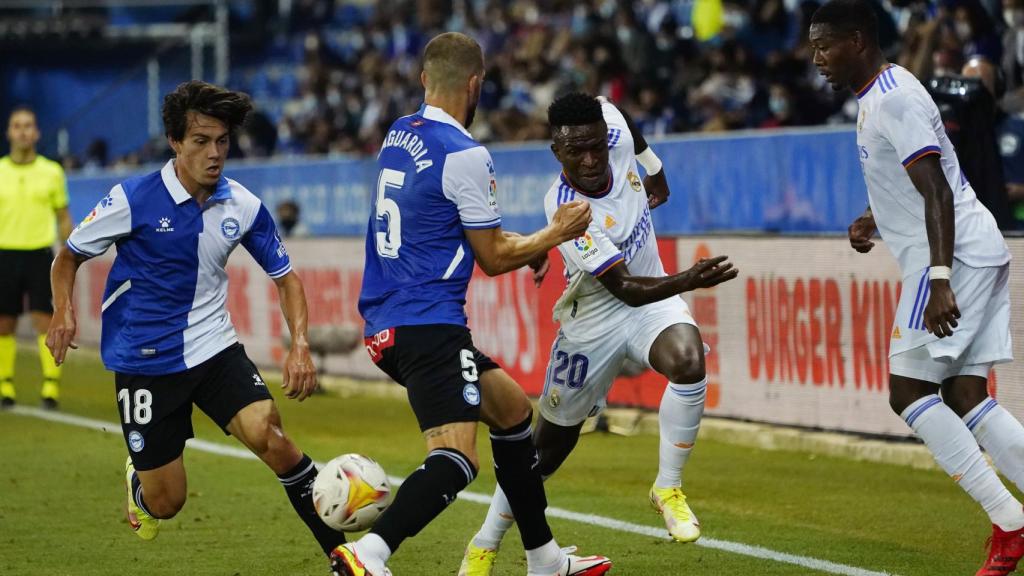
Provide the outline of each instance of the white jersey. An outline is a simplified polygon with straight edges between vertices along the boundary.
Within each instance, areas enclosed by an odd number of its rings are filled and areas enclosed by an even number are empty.
[[[973,189],[962,172],[954,149],[946,134],[938,109],[922,84],[910,72],[899,66],[893,65],[883,71],[857,94],[860,108],[857,129],[857,143],[871,208],[880,234],[899,262],[904,277],[918,272],[930,265],[930,254],[925,222],[924,199],[913,184],[905,169],[923,156],[939,154],[941,165],[954,197],[955,231],[954,258],[974,268],[1001,266],[1010,261],[1010,254],[992,215],[978,200]]]
[[[646,193],[639,175],[634,152],[634,142],[623,115],[612,103],[602,102],[602,109],[608,128],[609,160],[611,179],[607,190],[597,195],[587,195],[575,189],[563,173],[556,179],[545,197],[545,212],[550,223],[559,205],[577,199],[589,201],[592,212],[592,221],[585,235],[558,247],[564,261],[567,287],[555,306],[553,315],[568,338],[602,335],[609,330],[608,321],[628,306],[605,289],[597,277],[615,265],[625,262],[633,275],[656,277],[665,276],[658,250]]]

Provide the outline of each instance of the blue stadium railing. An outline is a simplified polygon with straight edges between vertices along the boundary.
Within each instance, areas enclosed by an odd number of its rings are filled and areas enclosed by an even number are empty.
[[[665,165],[672,196],[668,205],[653,212],[656,228],[663,235],[720,232],[842,232],[868,204],[852,130],[848,127],[678,136],[657,141],[652,144]],[[301,206],[303,222],[315,236],[356,236],[365,234],[369,203],[376,179],[374,158],[342,160],[312,159],[230,163],[226,173],[260,196],[271,209],[283,200],[292,199]],[[545,224],[542,199],[560,169],[545,143],[491,146],[498,177],[498,192],[505,230],[530,231]],[[84,217],[112,186],[131,175],[106,173],[96,176],[70,176],[71,212],[76,221]]]

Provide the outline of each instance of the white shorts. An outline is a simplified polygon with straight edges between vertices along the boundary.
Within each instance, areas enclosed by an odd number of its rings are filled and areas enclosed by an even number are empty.
[[[952,336],[941,339],[927,332],[924,326],[924,312],[930,293],[927,268],[905,278],[898,306],[890,343],[890,374],[937,383],[954,376],[965,375],[987,377],[992,365],[1012,361],[1012,344],[1010,328],[1009,264],[999,267],[973,268],[956,260],[954,264],[951,284],[961,316]]]
[[[567,334],[560,329],[553,345],[540,402],[540,411],[545,420],[561,426],[573,426],[598,413],[606,407],[606,397],[627,359],[650,368],[649,353],[657,337],[668,327],[678,324],[697,325],[687,305],[680,297],[672,298],[637,308],[623,307],[622,311],[604,324],[608,330],[600,334]]]

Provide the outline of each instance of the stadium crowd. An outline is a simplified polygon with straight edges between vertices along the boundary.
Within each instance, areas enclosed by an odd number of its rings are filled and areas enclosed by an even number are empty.
[[[811,66],[806,41],[807,22],[819,3],[814,0],[750,0],[742,2],[660,0],[567,2],[559,0],[467,1],[424,0],[384,2],[337,27],[336,13],[343,9],[330,0],[297,1],[293,32],[304,36],[304,50],[297,93],[284,107],[278,122],[276,151],[286,153],[373,153],[383,138],[383,131],[393,118],[413,111],[419,103],[419,56],[424,40],[444,28],[465,31],[479,40],[488,56],[487,76],[474,131],[483,141],[513,141],[545,138],[544,112],[556,94],[575,89],[608,95],[629,111],[647,135],[849,122],[854,107],[845,94],[838,99]],[[899,62],[925,81],[937,74],[958,73],[967,59],[978,55],[1006,69],[1007,86],[1020,98],[1021,71],[1024,60],[1024,2],[1003,6],[996,0],[943,0],[938,6],[921,2],[877,4],[883,45],[892,61]]]
[[[852,94],[835,95],[811,65],[805,33],[819,0],[591,0],[585,3],[560,0],[390,0],[360,3],[335,0],[296,0],[276,32],[291,46],[284,63],[250,59],[248,67],[232,71],[232,87],[252,92],[261,111],[242,135],[236,154],[253,158],[297,154],[374,154],[391,120],[414,111],[420,102],[419,59],[425,41],[441,30],[462,30],[480,41],[487,55],[487,75],[473,132],[483,142],[545,139],[544,112],[556,95],[574,89],[608,95],[630,113],[646,135],[795,126],[851,122],[856,109]],[[1004,107],[1010,113],[1024,110],[1024,0],[941,0],[937,3],[908,0],[888,0],[877,4],[882,46],[890,60],[906,67],[925,82],[937,75],[957,74],[971,57],[981,57],[1003,71]],[[103,141],[96,141],[82,161],[71,161],[69,168],[134,165],[167,157],[161,141],[124,158],[108,159]]]
[[[819,0],[437,0],[385,0],[378,2],[327,0],[294,0],[283,15],[268,6],[253,11],[236,28],[268,31],[235,53],[245,54],[232,69],[230,87],[252,93],[258,109],[234,148],[233,155],[252,158],[306,154],[361,156],[375,154],[392,119],[413,112],[421,102],[420,57],[425,41],[443,29],[467,32],[481,43],[487,56],[487,73],[472,133],[485,143],[545,139],[545,110],[557,95],[573,89],[608,95],[630,114],[648,138],[667,134],[851,123],[857,108],[852,93],[835,94],[812,66],[805,33]],[[970,62],[989,76],[990,111],[966,118],[947,117],[947,125],[991,123],[982,136],[993,143],[980,163],[1003,160],[1011,208],[991,208],[997,213],[1015,212],[1016,220],[1024,224],[1024,0],[872,0],[878,13],[881,44],[888,59],[907,68],[927,85],[932,79],[958,76]],[[129,167],[163,160],[169,155],[164,139],[156,139],[121,159],[108,156],[106,142],[97,139],[82,158],[66,158],[66,168]],[[960,114],[965,107],[953,101],[942,113]],[[946,86],[955,100],[959,88]]]

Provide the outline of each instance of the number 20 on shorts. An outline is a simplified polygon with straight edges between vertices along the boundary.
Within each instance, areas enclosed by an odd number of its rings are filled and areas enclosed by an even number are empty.
[[[574,389],[578,389],[584,386],[589,365],[589,359],[585,355],[578,353],[570,355],[560,350],[555,351],[554,367],[552,374],[552,383]]]

